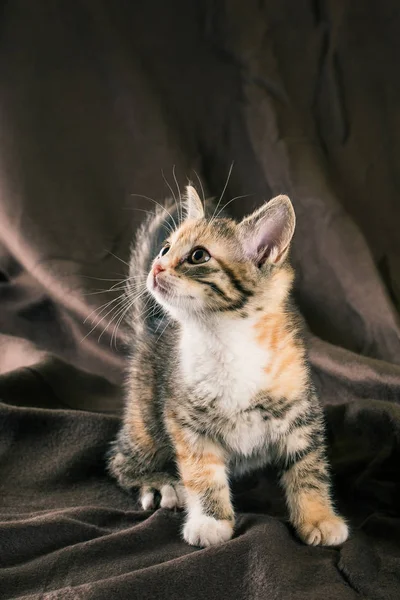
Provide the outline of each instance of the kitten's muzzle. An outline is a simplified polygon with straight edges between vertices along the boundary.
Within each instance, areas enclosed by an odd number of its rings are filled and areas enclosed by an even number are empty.
[[[162,264],[157,263],[153,268],[153,276],[156,278],[159,273],[165,271],[165,269],[160,265]]]
[[[159,287],[159,283],[158,278],[160,274],[165,272],[165,268],[159,263],[158,263],[156,264],[155,264],[152,271],[153,275],[153,287],[155,288]]]

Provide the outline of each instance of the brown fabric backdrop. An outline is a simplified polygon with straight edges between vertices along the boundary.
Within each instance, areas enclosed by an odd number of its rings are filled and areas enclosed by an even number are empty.
[[[396,0],[353,2],[349,0],[247,0],[94,1],[2,0],[0,9],[0,598],[244,599],[396,599],[400,598],[400,235],[400,12]],[[232,214],[239,217],[276,193],[289,193],[299,218],[292,256],[297,270],[296,297],[311,331],[311,359],[316,383],[326,407],[338,504],[352,523],[352,536],[341,549],[307,548],[298,541],[286,523],[282,499],[269,472],[239,484],[234,498],[239,512],[237,537],[221,547],[201,551],[187,546],[178,538],[183,515],[159,510],[154,515],[138,512],[134,499],[122,493],[104,473],[104,453],[117,428],[121,402],[120,388],[126,355],[126,333],[122,325],[111,345],[114,323],[99,337],[111,317],[105,308],[96,322],[90,313],[119,294],[105,291],[124,275],[133,231],[153,203],[139,194],[159,200],[170,194],[163,175],[176,192],[173,170],[181,186],[197,172],[209,194],[220,195],[232,161],[234,166],[224,199],[249,194],[230,203]]]

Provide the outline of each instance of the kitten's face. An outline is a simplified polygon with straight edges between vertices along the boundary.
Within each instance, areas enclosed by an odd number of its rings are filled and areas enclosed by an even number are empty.
[[[238,310],[247,304],[248,300],[254,295],[255,287],[258,278],[257,267],[247,259],[241,247],[236,224],[230,220],[220,219],[210,223],[203,219],[187,220],[165,243],[154,263],[147,280],[148,288],[160,304],[174,313],[202,314],[210,312]]]
[[[203,317],[207,314],[232,313],[255,303],[265,294],[266,289],[285,260],[295,225],[295,216],[290,200],[285,196],[280,196],[263,205],[260,209],[239,223],[226,219],[205,220],[202,203],[195,190],[188,186],[186,201],[187,218],[176,231],[171,234],[155,259],[147,279],[147,287],[159,303],[176,318],[183,319],[192,316]]]

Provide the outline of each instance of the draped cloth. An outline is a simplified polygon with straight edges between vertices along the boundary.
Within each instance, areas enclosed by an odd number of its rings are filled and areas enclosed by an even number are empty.
[[[400,70],[400,13],[396,0],[375,2],[267,0],[263,2],[159,0],[61,2],[18,0],[0,5],[0,599],[205,599],[398,599],[400,595],[400,241]],[[233,163],[222,201],[237,219],[280,192],[291,196],[298,219],[291,257],[296,271],[295,297],[308,326],[312,375],[325,407],[336,502],[351,525],[351,538],[339,549],[307,547],[298,540],[287,521],[283,498],[273,473],[263,471],[233,486],[238,525],[234,539],[203,551],[186,545],[180,537],[184,514],[165,511],[139,512],[135,497],[125,494],[106,473],[104,455],[118,428],[122,405],[121,385],[127,358],[127,330],[122,319],[121,282],[126,276],[132,234],[155,202],[180,191],[189,178],[209,195],[220,196]]]

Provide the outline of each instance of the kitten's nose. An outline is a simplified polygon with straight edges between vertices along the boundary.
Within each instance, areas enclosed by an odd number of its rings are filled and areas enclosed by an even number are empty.
[[[158,262],[153,268],[153,274],[155,278],[160,272],[165,271],[165,270]]]

